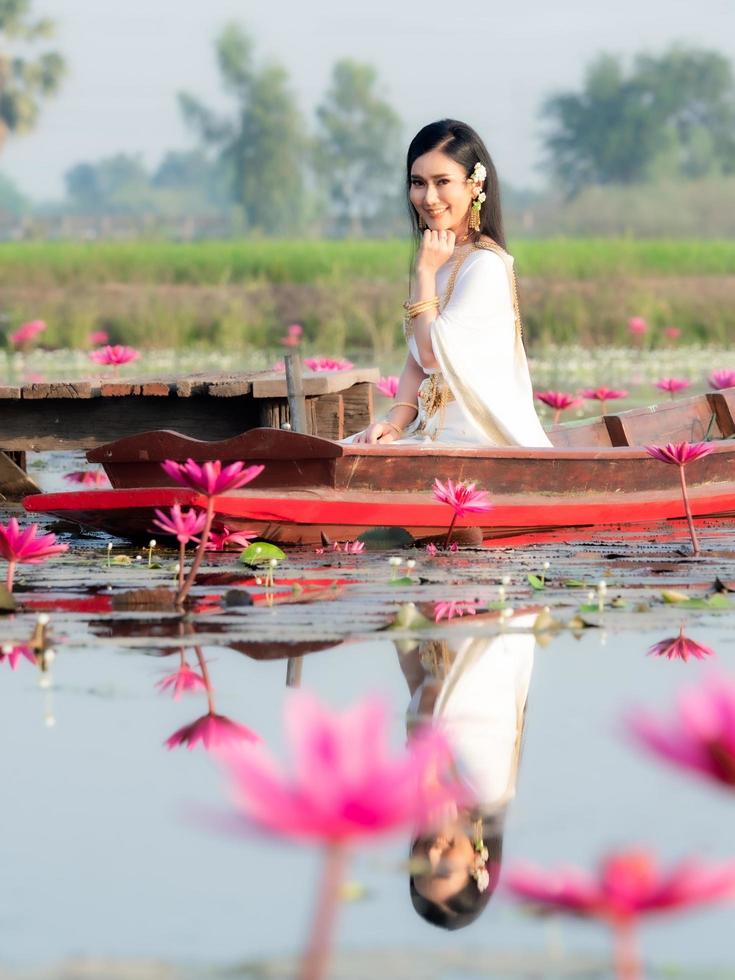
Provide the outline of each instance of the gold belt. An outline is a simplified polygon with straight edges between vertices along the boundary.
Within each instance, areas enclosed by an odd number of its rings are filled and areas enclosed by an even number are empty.
[[[454,395],[441,373],[434,373],[425,379],[418,388],[418,400],[420,404],[420,421],[416,430],[418,434],[425,430],[426,422],[438,413],[440,413],[439,423],[431,438],[436,439],[444,426],[444,414],[447,404],[454,400]]]

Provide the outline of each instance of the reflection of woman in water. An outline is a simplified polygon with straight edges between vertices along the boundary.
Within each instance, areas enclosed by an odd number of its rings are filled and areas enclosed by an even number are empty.
[[[412,695],[408,711],[407,727],[430,721],[444,729],[455,756],[460,774],[476,804],[471,807],[458,807],[442,815],[434,832],[414,840],[411,850],[412,866],[425,869],[411,872],[410,891],[414,908],[427,922],[449,929],[460,929],[475,920],[487,904],[497,885],[501,861],[505,811],[515,791],[526,704],[531,677],[535,638],[530,629],[536,617],[535,613],[513,617],[513,627],[529,627],[529,633],[511,632],[488,638],[461,638],[420,644],[398,655]]]

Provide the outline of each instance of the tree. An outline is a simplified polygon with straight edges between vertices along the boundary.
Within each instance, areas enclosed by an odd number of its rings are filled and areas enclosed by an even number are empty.
[[[674,47],[659,57],[640,55],[635,58],[632,72],[626,76],[619,58],[602,54],[587,69],[582,93],[569,92],[552,95],[541,108],[549,129],[544,138],[547,159],[554,177],[571,196],[590,184],[633,184],[661,174],[695,177],[710,172],[727,172],[735,169],[735,87],[729,61],[715,52]]]
[[[333,68],[331,86],[317,110],[318,129],[314,154],[317,172],[340,230],[355,235],[361,234],[365,223],[371,217],[395,207],[400,185],[401,121],[389,104],[381,99],[377,91],[377,73],[372,66],[347,59],[338,62]]]
[[[151,206],[151,196],[147,171],[141,159],[137,156],[120,153],[93,163],[83,162],[76,165],[65,173],[66,189],[75,209],[84,213],[129,214]]]
[[[242,206],[247,225],[266,234],[282,234],[303,229],[308,211],[304,167],[307,145],[302,117],[288,84],[288,75],[282,67],[273,64],[257,69],[253,56],[254,45],[249,35],[236,24],[229,24],[217,40],[217,58],[224,87],[237,103],[234,117],[222,118],[189,93],[180,93],[179,100],[185,119],[199,134],[205,145],[215,149],[229,176],[234,200]]]
[[[40,111],[40,100],[54,94],[58,89],[65,71],[65,64],[61,55],[54,51],[44,51],[35,60],[19,55],[11,55],[6,50],[7,43],[14,40],[28,46],[52,36],[54,32],[54,23],[47,19],[34,20],[31,16],[31,0],[0,0],[0,150],[11,133],[26,133],[36,125]]]

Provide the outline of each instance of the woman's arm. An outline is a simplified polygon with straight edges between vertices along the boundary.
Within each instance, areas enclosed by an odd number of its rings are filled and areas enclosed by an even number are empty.
[[[411,303],[425,302],[437,297],[436,274],[439,268],[452,256],[455,244],[455,234],[450,231],[441,232],[425,230],[422,244],[417,256],[413,289],[410,299]],[[438,313],[438,307],[433,310],[427,310],[412,319],[415,339],[421,365],[426,371],[434,371],[438,366],[431,343],[430,328]]]
[[[380,420],[373,423],[366,429],[355,436],[353,442],[373,444],[377,443],[386,444],[399,438],[399,432],[415,419],[419,409],[413,412],[407,405],[396,405],[388,410],[387,417],[388,421]],[[396,392],[395,401],[417,404],[417,396],[418,388],[424,378],[424,373],[411,354],[409,354],[402,372]]]

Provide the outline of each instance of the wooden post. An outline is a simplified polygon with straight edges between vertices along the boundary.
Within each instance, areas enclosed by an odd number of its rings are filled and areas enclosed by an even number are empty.
[[[299,353],[287,353],[284,358],[289,407],[292,431],[310,435],[310,430],[307,419],[306,404],[303,388],[301,359]]]
[[[289,657],[287,662],[286,685],[288,687],[297,688],[301,686],[301,681],[303,658],[301,655],[294,657]]]

